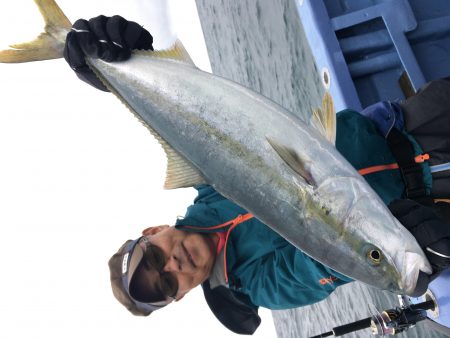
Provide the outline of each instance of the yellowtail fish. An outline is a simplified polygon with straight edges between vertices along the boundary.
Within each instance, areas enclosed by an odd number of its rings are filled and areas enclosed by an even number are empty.
[[[112,93],[117,96],[160,142],[167,155],[168,163],[165,187],[171,189],[205,183],[212,185],[221,194],[240,205],[308,255],[342,274],[382,289],[410,295],[415,289],[419,271],[430,273],[432,268],[415,239],[392,215],[381,200],[365,181],[335,148],[335,115],[331,98],[327,93],[324,97],[323,106],[313,113],[313,123],[307,123],[267,98],[241,85],[197,69],[179,41],[169,50],[150,52],[135,51],[129,61],[108,63],[98,59],[87,58],[87,62]],[[45,31],[35,40],[0,52],[0,62],[23,62],[61,58],[66,34],[71,30],[71,23],[53,0],[35,0],[46,22]]]

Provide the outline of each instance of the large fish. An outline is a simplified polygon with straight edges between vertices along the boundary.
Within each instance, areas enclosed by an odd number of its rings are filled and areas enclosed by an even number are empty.
[[[134,52],[129,61],[110,63],[88,58],[88,63],[106,85],[142,122],[161,143],[168,157],[166,188],[186,187],[201,183],[211,184],[217,191],[246,209],[297,247],[318,261],[345,275],[382,289],[410,295],[415,288],[419,271],[431,273],[430,265],[415,239],[391,214],[380,199],[364,180],[334,147],[334,113],[330,96],[324,95],[324,105],[313,116],[320,117],[309,125],[267,98],[234,82],[199,70],[194,65],[179,42],[170,50],[155,52]],[[23,62],[61,57],[66,34],[71,28],[71,24],[53,0],[36,0],[46,23],[45,32],[32,42],[15,45],[11,49],[0,52],[0,62]]]

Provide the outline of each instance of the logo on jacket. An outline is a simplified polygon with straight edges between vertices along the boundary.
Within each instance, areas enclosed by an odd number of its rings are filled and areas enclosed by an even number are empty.
[[[321,285],[332,284],[337,280],[337,277],[330,275],[329,279],[328,277],[327,279],[326,277],[319,280],[319,282]]]

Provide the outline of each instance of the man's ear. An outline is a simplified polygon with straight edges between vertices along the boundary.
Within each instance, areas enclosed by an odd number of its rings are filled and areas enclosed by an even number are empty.
[[[153,235],[154,235],[165,229],[171,227],[168,225],[161,225],[157,226],[149,227],[142,231],[142,235],[146,236]]]

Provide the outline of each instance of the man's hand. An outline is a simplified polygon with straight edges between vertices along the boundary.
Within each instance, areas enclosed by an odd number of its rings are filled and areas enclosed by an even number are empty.
[[[132,50],[137,49],[152,50],[153,36],[140,25],[132,21],[128,21],[119,16],[107,17],[101,15],[89,20],[79,19],[74,24],[71,31],[67,34],[64,52],[64,57],[80,79],[101,90],[108,91],[104,84],[97,77],[85,62],[85,56],[101,59],[108,62],[120,61],[127,60],[130,56]]]
[[[420,281],[427,284],[434,278],[438,276],[443,270],[450,267],[450,225],[445,222],[430,208],[411,200],[403,199],[392,201],[388,206],[393,215],[412,233],[423,250],[433,268],[433,272],[428,281]],[[421,276],[422,280],[426,276]]]

